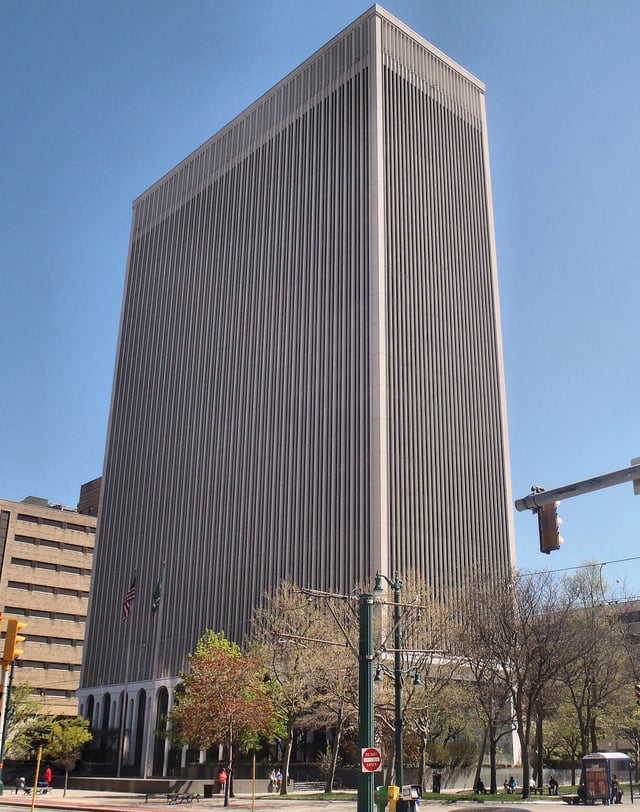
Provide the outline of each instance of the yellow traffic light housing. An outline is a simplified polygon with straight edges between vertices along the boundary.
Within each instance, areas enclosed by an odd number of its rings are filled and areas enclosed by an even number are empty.
[[[7,622],[7,630],[5,636],[5,640],[4,651],[2,659],[2,669],[7,670],[15,659],[20,657],[24,652],[19,646],[26,638],[19,632],[26,627],[26,623],[10,618]]]
[[[559,535],[559,528],[562,523],[562,519],[558,517],[557,510],[559,502],[555,502],[539,507],[537,512],[539,528],[540,551],[546,554],[559,549],[564,539]]]

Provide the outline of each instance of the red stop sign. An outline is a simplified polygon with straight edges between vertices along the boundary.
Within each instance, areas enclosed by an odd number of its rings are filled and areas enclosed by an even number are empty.
[[[379,770],[382,762],[381,753],[379,749],[374,747],[362,749],[361,754],[362,772],[375,772]]]

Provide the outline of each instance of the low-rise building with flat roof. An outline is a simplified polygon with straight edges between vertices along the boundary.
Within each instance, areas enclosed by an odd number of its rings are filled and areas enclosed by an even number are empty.
[[[48,500],[40,497],[28,497],[22,502],[0,500],[0,603],[4,633],[7,618],[15,618],[27,624],[24,631],[23,655],[15,661],[14,684],[28,683],[53,714],[76,715],[78,707],[76,693],[79,683],[94,551],[97,518],[95,514],[81,513],[76,508],[50,504]]]

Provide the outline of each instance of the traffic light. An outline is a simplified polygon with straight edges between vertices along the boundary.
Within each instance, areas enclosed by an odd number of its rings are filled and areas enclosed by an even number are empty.
[[[21,630],[25,628],[27,624],[19,621],[10,617],[7,622],[7,630],[5,636],[5,640],[4,651],[2,659],[2,669],[7,671],[14,659],[18,658],[23,654],[23,650],[19,646],[25,639],[24,635],[20,634]]]
[[[559,529],[563,520],[557,516],[557,508],[560,502],[553,502],[539,508],[537,512],[539,528],[540,551],[549,555],[551,551],[558,550],[564,539],[559,534]]]
[[[640,683],[635,684],[635,691],[636,701],[640,706]]]

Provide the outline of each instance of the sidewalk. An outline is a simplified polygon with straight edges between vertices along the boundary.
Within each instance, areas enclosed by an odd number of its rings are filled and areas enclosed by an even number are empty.
[[[146,798],[144,794],[119,793],[103,791],[97,792],[69,789],[63,798],[63,789],[55,789],[48,794],[36,794],[35,805],[36,809],[54,809],[85,810],[89,812],[153,812],[160,809],[166,812],[170,810],[200,812],[224,812],[224,800],[222,796],[205,799],[201,798],[189,804],[168,804],[166,795],[153,795]],[[355,812],[357,805],[356,798],[344,800],[306,800],[299,797],[291,799],[286,796],[267,794],[257,795],[253,801],[249,794],[239,793],[229,800],[229,811],[250,812],[254,809],[258,812],[308,812],[312,810],[319,812],[331,808],[339,812]],[[13,788],[7,788],[5,794],[0,797],[0,811],[2,806],[23,809],[31,809],[32,796],[14,794]]]
[[[51,793],[36,795],[34,808],[44,810],[71,810],[75,812],[161,812],[224,812],[224,797],[200,798],[190,804],[168,804],[166,795],[160,794],[146,797],[141,794],[69,789],[63,798],[63,790],[55,788]],[[357,798],[340,800],[316,800],[311,793],[308,800],[298,796],[294,798],[270,794],[259,794],[253,800],[249,794],[239,793],[229,800],[228,812],[327,812],[357,812]],[[511,802],[506,800],[487,803],[468,801],[456,801],[456,797],[444,795],[442,801],[423,801],[422,808],[429,807],[429,812],[443,812],[457,807],[461,812],[478,807],[486,812],[497,810],[509,812],[515,808],[519,812],[560,812],[560,799],[545,799]],[[31,810],[32,796],[14,794],[13,789],[8,788],[7,792],[0,797],[0,812],[3,808],[24,811]]]

